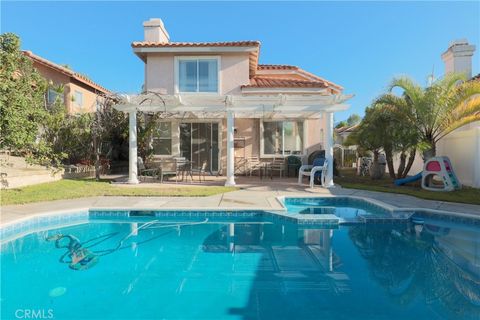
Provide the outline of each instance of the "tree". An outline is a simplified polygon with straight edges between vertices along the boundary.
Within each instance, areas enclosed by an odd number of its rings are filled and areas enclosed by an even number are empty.
[[[31,60],[20,51],[20,38],[11,32],[0,35],[0,126],[1,130],[0,139],[0,147],[8,149],[23,155],[29,155],[41,153],[48,151],[47,147],[38,143],[37,138],[39,130],[39,125],[43,123],[47,116],[45,105],[45,94],[47,86],[46,82],[33,67]]]
[[[334,127],[338,129],[338,128],[342,128],[347,126],[348,125],[346,121],[341,121]]]
[[[480,81],[465,81],[465,75],[452,73],[437,81],[424,89],[409,78],[395,78],[389,86],[389,93],[383,95],[377,99],[377,103],[389,105],[398,117],[405,119],[409,124],[412,130],[418,134],[420,142],[419,146],[423,153],[422,157],[425,161],[436,155],[436,145],[439,140],[456,129],[466,124],[480,120]],[[399,96],[391,91],[397,87],[404,91]]]
[[[361,122],[362,118],[357,114],[351,114],[346,121],[347,125],[349,126],[353,126]]]
[[[137,137],[138,153],[141,158],[145,161],[152,156],[154,151],[151,145],[151,138],[155,129],[158,125],[158,121],[161,117],[161,113],[157,112],[158,113],[148,114],[140,111],[137,115]]]
[[[402,118],[398,117],[396,113],[392,111],[391,107],[387,105],[376,104],[373,106],[376,117],[376,126],[381,126],[386,125],[386,129],[382,134],[382,148],[385,153],[386,160],[390,177],[393,179],[397,179],[406,177],[414,162],[419,139],[416,131],[410,129],[409,123]],[[399,154],[399,164],[395,173],[394,165],[394,155]]]
[[[383,174],[380,169],[379,162],[379,156],[384,144],[384,133],[388,128],[386,122],[380,120],[380,114],[375,112],[375,108],[370,107],[366,109],[366,113],[364,118],[357,129],[349,135],[343,145],[356,145],[361,149],[367,150],[373,152],[373,161],[371,169],[371,175],[373,179],[380,179]]]
[[[404,121],[393,112],[389,106],[378,103],[376,103],[366,109],[365,116],[357,129],[347,139],[347,144],[355,144],[364,149],[372,151],[374,155],[373,166],[374,170],[379,170],[378,161],[378,156],[383,149],[390,175],[392,179],[402,178],[406,176],[414,162],[416,151],[416,146],[418,142],[418,137],[415,131],[410,130],[408,122]],[[400,161],[396,173],[394,168],[393,159],[395,154],[400,154]]]
[[[114,109],[113,105],[118,99],[113,95],[102,95],[97,97],[97,109],[94,116],[92,124],[92,138],[94,155],[95,171],[96,180],[100,180],[100,172],[107,159],[101,159],[101,157],[110,158],[107,160],[113,160],[114,154],[119,154],[122,146],[128,138],[128,117],[123,113]],[[105,144],[109,144],[108,150],[102,150],[102,148]]]

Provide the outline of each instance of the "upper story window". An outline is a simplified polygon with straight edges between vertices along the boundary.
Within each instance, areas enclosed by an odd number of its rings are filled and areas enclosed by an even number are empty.
[[[64,98],[63,93],[51,88],[49,88],[47,92],[47,101],[48,105],[50,105],[54,104],[57,99],[62,103],[64,103]]]
[[[196,92],[217,93],[219,90],[219,59],[215,57],[207,57],[189,58],[177,57],[177,87],[178,92]]]
[[[74,102],[76,106],[83,106],[83,93],[77,90],[75,90],[74,93]]]

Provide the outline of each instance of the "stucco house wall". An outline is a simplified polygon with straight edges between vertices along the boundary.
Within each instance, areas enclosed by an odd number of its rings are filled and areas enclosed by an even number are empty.
[[[25,51],[26,56],[30,57],[32,60],[34,68],[52,85],[55,87],[62,85],[64,89],[64,103],[69,114],[78,113],[96,112],[97,100],[100,101],[103,99],[101,95],[109,91],[103,88],[89,80],[84,79],[84,77],[77,74],[73,71],[49,61],[30,52]],[[82,93],[82,100],[79,105],[79,101],[75,101],[75,92],[77,91]]]
[[[154,91],[163,94],[175,94],[175,57],[183,57],[192,56],[189,54],[165,54],[153,53],[148,55],[145,70],[145,89],[148,91]],[[240,85],[248,84],[249,80],[249,75],[248,71],[249,66],[248,53],[236,53],[228,54],[225,53],[221,54],[214,54],[210,55],[200,54],[194,54],[194,56],[205,56],[220,57],[220,71],[219,75],[220,87],[220,94],[240,94]]]

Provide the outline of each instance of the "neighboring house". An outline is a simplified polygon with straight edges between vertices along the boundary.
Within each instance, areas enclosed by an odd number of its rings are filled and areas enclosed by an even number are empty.
[[[448,156],[452,162],[454,169],[462,184],[479,188],[480,186],[480,122],[475,122],[466,125],[454,131],[443,138],[437,143],[437,156]],[[458,73],[465,73],[470,81],[480,81],[480,74],[472,77],[472,57],[475,51],[475,46],[469,44],[467,40],[462,39],[452,42],[448,48],[442,55],[445,66],[445,73],[455,72]],[[418,154],[410,173],[415,174],[423,170],[423,161]]]
[[[227,185],[234,185],[235,159],[257,157],[265,162],[291,155],[305,157],[313,151],[326,149],[328,159],[333,153],[333,112],[349,108],[344,103],[350,96],[343,95],[341,86],[295,66],[259,64],[260,41],[212,42],[171,42],[161,19],[151,19],[144,23],[145,40],[132,43],[133,52],[145,63],[144,95],[130,97],[116,108],[130,113],[130,183],[136,183],[136,130],[135,111],[161,112],[163,119],[159,123],[152,142],[155,158],[182,157],[190,159],[197,168],[206,161],[210,172],[227,174]]]
[[[30,51],[23,51],[24,54],[32,60],[34,68],[49,82],[49,88],[46,94],[47,105],[53,103],[57,98],[64,102],[69,114],[95,112],[97,107],[97,102],[101,97],[109,92],[107,89],[92,81],[86,77],[72,70],[54,63],[46,59],[34,54]],[[58,89],[63,87],[63,91]]]
[[[345,146],[344,144],[350,134],[355,131],[359,124],[356,124],[351,126],[344,126],[339,128],[335,128],[335,134],[334,138],[335,142],[334,149],[334,157],[338,166],[342,168],[345,167],[355,167],[357,163],[357,146],[355,145]]]
[[[355,131],[355,129],[360,125],[358,124],[354,124],[356,125],[348,126],[349,125],[338,128],[335,128],[335,144],[338,145],[343,145],[350,134]]]

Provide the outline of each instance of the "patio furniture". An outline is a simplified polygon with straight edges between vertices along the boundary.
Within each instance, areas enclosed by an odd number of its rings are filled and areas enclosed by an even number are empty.
[[[259,172],[260,179],[261,178],[265,170],[265,165],[260,161],[258,157],[251,157],[247,158],[247,169],[246,174],[248,171],[250,178],[252,175],[253,172],[257,171]]]
[[[299,156],[291,155],[286,158],[287,173],[287,177],[290,177],[290,172],[292,169],[295,177],[297,175],[299,170],[302,165],[302,161],[300,157]]]
[[[198,174],[199,178],[200,183],[201,182],[203,176],[203,181],[206,181],[206,177],[205,179],[208,163],[209,162],[205,160],[204,162],[203,160],[202,166],[199,168],[192,168],[190,172],[193,174]]]
[[[192,162],[184,157],[177,157],[173,159],[175,160],[176,173],[176,183],[178,183],[178,178],[180,172],[181,174],[182,178],[182,182],[186,174],[186,177],[190,176],[191,177],[191,181],[193,181],[192,168]]]
[[[283,173],[285,169],[285,159],[275,159],[270,163],[268,163],[266,168],[270,171],[270,178],[273,179],[273,172],[275,171],[279,173],[279,177],[282,178]]]
[[[143,181],[145,181],[146,177],[149,176],[153,177],[154,178],[156,177],[158,173],[158,169],[154,168],[147,168],[144,163],[142,158],[140,157],[137,158],[138,175],[139,177],[143,177]]]
[[[323,187],[326,185],[326,173],[328,166],[328,161],[324,158],[316,158],[311,165],[302,165],[299,170],[298,180],[298,184],[302,185],[302,180],[304,176],[309,177],[309,182],[310,188],[313,188],[315,179],[316,176],[320,175],[321,183]]]
[[[235,160],[235,165],[234,167],[236,176],[237,175],[242,174],[247,175],[248,171],[248,159],[244,157],[235,157],[234,162]]]
[[[191,161],[187,160],[183,157],[175,157],[177,158],[161,159],[158,170],[158,175],[162,184],[165,177],[175,176],[175,182],[178,183],[178,179],[181,174],[183,182],[185,173],[191,176],[193,182],[193,178],[191,172]]]
[[[317,158],[325,158],[325,150],[319,150],[311,152],[307,159],[307,163],[308,165],[312,165],[314,160]]]

